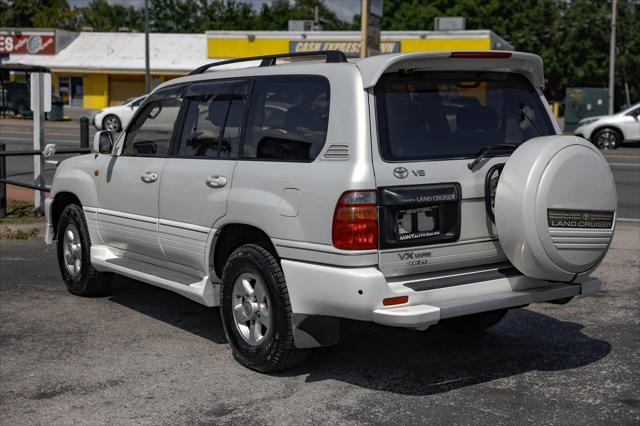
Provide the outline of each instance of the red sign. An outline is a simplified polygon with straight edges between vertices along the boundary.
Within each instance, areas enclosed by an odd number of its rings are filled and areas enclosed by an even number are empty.
[[[18,34],[17,33],[0,33],[0,54],[28,54],[39,55],[46,54],[50,55],[55,54],[55,39],[53,35],[45,35],[37,33],[24,33]]]

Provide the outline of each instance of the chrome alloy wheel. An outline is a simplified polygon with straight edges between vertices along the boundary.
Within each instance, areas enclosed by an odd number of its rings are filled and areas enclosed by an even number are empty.
[[[238,332],[247,343],[253,346],[259,345],[265,338],[272,328],[272,321],[270,309],[271,305],[267,291],[262,279],[255,274],[250,272],[241,274],[235,281],[232,292],[232,305],[234,321]]]
[[[112,115],[107,117],[104,120],[104,125],[105,129],[110,131],[115,132],[119,130],[120,124],[118,118]]]
[[[609,130],[604,130],[598,134],[596,142],[598,148],[606,150],[615,148],[617,144],[617,135],[613,131]]]
[[[80,234],[77,228],[73,223],[69,223],[65,229],[63,240],[63,253],[65,266],[69,274],[74,278],[80,275],[82,263],[82,247],[80,238]]]

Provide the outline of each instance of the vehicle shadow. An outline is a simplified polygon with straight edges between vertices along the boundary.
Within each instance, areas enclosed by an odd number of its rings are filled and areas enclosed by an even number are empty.
[[[344,321],[340,344],[333,347],[324,348],[316,360],[316,365],[310,369],[306,381],[337,380],[368,388],[407,395],[429,395],[535,371],[556,371],[573,369],[594,363],[610,353],[611,345],[605,341],[589,337],[581,332],[583,325],[564,321],[526,309],[512,309],[499,324],[484,332],[462,333],[435,326],[422,333],[409,330],[385,328],[374,324]]]
[[[448,330],[441,326],[435,326],[424,332],[380,326],[371,323],[343,320],[340,343],[334,346],[313,350],[308,360],[301,366],[274,375],[287,377],[304,375],[308,383],[329,380],[337,380],[365,388],[410,395],[429,395],[535,371],[557,371],[573,369],[594,363],[608,355],[612,346],[606,341],[592,338],[582,333],[583,325],[564,321],[526,309],[514,309],[497,325],[485,332],[465,334]],[[227,343],[217,308],[209,308],[165,290],[117,276],[110,300],[114,302],[219,344]]]
[[[116,275],[113,282],[109,300],[148,316],[184,330],[218,344],[226,344],[227,340],[223,330],[218,308],[209,308],[169,291],[121,276]]]

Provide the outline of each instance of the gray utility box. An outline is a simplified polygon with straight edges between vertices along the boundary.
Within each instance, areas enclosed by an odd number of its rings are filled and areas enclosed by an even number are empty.
[[[573,132],[581,119],[588,117],[608,114],[608,89],[604,88],[580,87],[566,88],[565,105],[565,123],[564,132]]]

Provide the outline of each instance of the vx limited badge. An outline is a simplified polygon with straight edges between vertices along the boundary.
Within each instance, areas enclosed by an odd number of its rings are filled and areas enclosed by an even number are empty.
[[[431,257],[431,252],[406,252],[402,253],[398,253],[398,257],[402,260],[411,260],[429,258]]]

